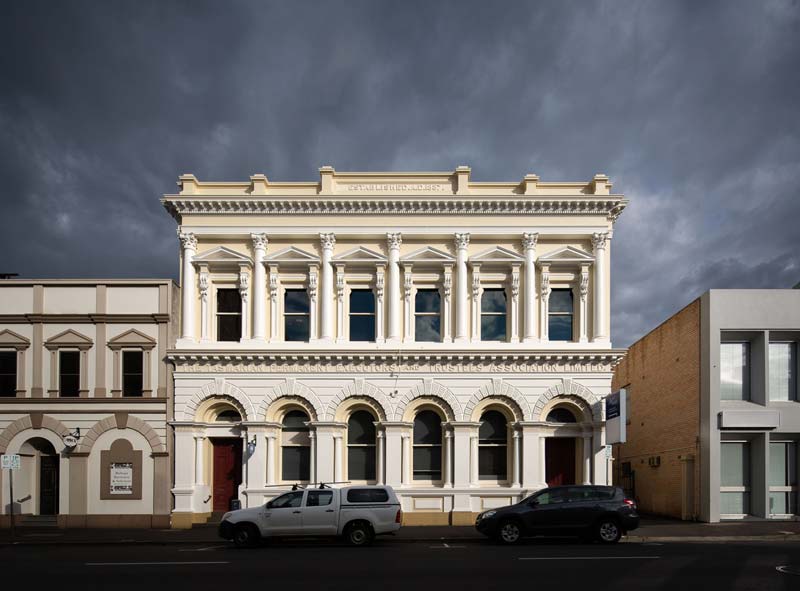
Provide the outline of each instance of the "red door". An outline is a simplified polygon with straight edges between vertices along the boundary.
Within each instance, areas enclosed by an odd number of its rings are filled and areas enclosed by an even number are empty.
[[[546,478],[548,486],[557,486],[575,484],[575,455],[576,451],[574,438],[550,437],[545,440],[546,470]]]
[[[242,481],[242,444],[240,439],[212,439],[213,451],[213,511],[228,511],[230,506],[230,500],[238,497],[238,488]]]

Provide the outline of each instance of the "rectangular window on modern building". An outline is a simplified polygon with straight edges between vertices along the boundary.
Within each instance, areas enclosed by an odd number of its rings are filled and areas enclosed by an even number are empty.
[[[481,298],[481,341],[507,341],[507,297],[504,289],[485,289]]]
[[[0,351],[0,397],[15,397],[17,384],[17,355],[16,351]]]
[[[749,343],[743,342],[736,343],[721,343],[720,348],[720,396],[722,400],[750,400],[750,366]]]
[[[769,451],[770,465],[770,496],[769,503],[771,515],[793,515],[797,513],[798,480],[797,475],[797,444],[791,440],[782,442],[771,442]]]
[[[308,342],[310,334],[310,307],[308,294],[306,290],[298,289],[287,289],[284,294],[284,335],[286,341],[295,341]]]
[[[742,516],[750,514],[750,448],[748,442],[722,442],[720,457],[721,476],[720,483],[720,514],[731,516]]]
[[[573,294],[571,289],[553,289],[550,294],[549,298],[548,317],[548,339],[552,341],[571,341],[574,339],[573,324]]]
[[[375,300],[374,293],[370,290],[352,290],[350,293],[349,307],[350,311],[349,321],[350,341],[358,341],[375,342]]]
[[[236,342],[241,341],[242,327],[242,303],[240,294],[238,289],[217,289],[217,341]]]
[[[418,342],[441,342],[441,297],[439,291],[435,289],[421,289],[417,291],[415,298],[415,340]]]
[[[141,397],[143,393],[143,351],[122,351],[122,390],[123,396]]]
[[[798,400],[797,387],[797,344],[793,342],[774,342],[769,344],[769,399],[773,401],[794,401]]]
[[[80,394],[80,351],[59,351],[59,397],[78,397]]]

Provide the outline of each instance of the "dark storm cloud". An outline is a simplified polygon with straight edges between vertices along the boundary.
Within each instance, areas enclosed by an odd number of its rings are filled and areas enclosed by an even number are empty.
[[[0,8],[0,239],[4,251],[0,272],[16,271],[25,276],[174,276],[177,272],[175,226],[157,201],[184,171],[205,179],[242,179],[257,171],[279,180],[314,180],[318,166],[329,163],[342,170],[450,169],[468,163],[479,180],[510,180],[533,171],[546,180],[577,180],[605,171],[632,202],[617,224],[613,246],[613,331],[615,344],[626,345],[710,287],[788,287],[800,280],[800,242],[798,238],[800,157],[800,6],[796,0],[761,2],[316,2],[4,2]]]

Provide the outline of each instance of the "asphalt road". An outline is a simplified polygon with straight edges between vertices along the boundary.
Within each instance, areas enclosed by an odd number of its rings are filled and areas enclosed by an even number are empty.
[[[548,589],[681,590],[800,589],[800,544],[788,542],[665,544],[624,543],[611,547],[562,541],[533,541],[511,548],[485,543],[398,542],[380,539],[373,547],[356,549],[325,542],[274,543],[252,550],[238,550],[226,544],[200,545],[122,545],[0,546],[0,569],[5,581],[28,584],[28,588],[101,589],[152,591],[160,589],[222,590],[227,589],[366,589],[416,591],[451,589]],[[778,572],[777,567],[795,568],[797,574]]]

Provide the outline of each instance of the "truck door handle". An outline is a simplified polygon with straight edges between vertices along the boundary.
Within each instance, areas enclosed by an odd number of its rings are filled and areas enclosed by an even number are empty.
[[[297,510],[292,512],[295,514],[299,514],[302,512],[298,510]]]
[[[331,513],[335,511],[333,509],[329,509],[324,512],[326,512]]]

